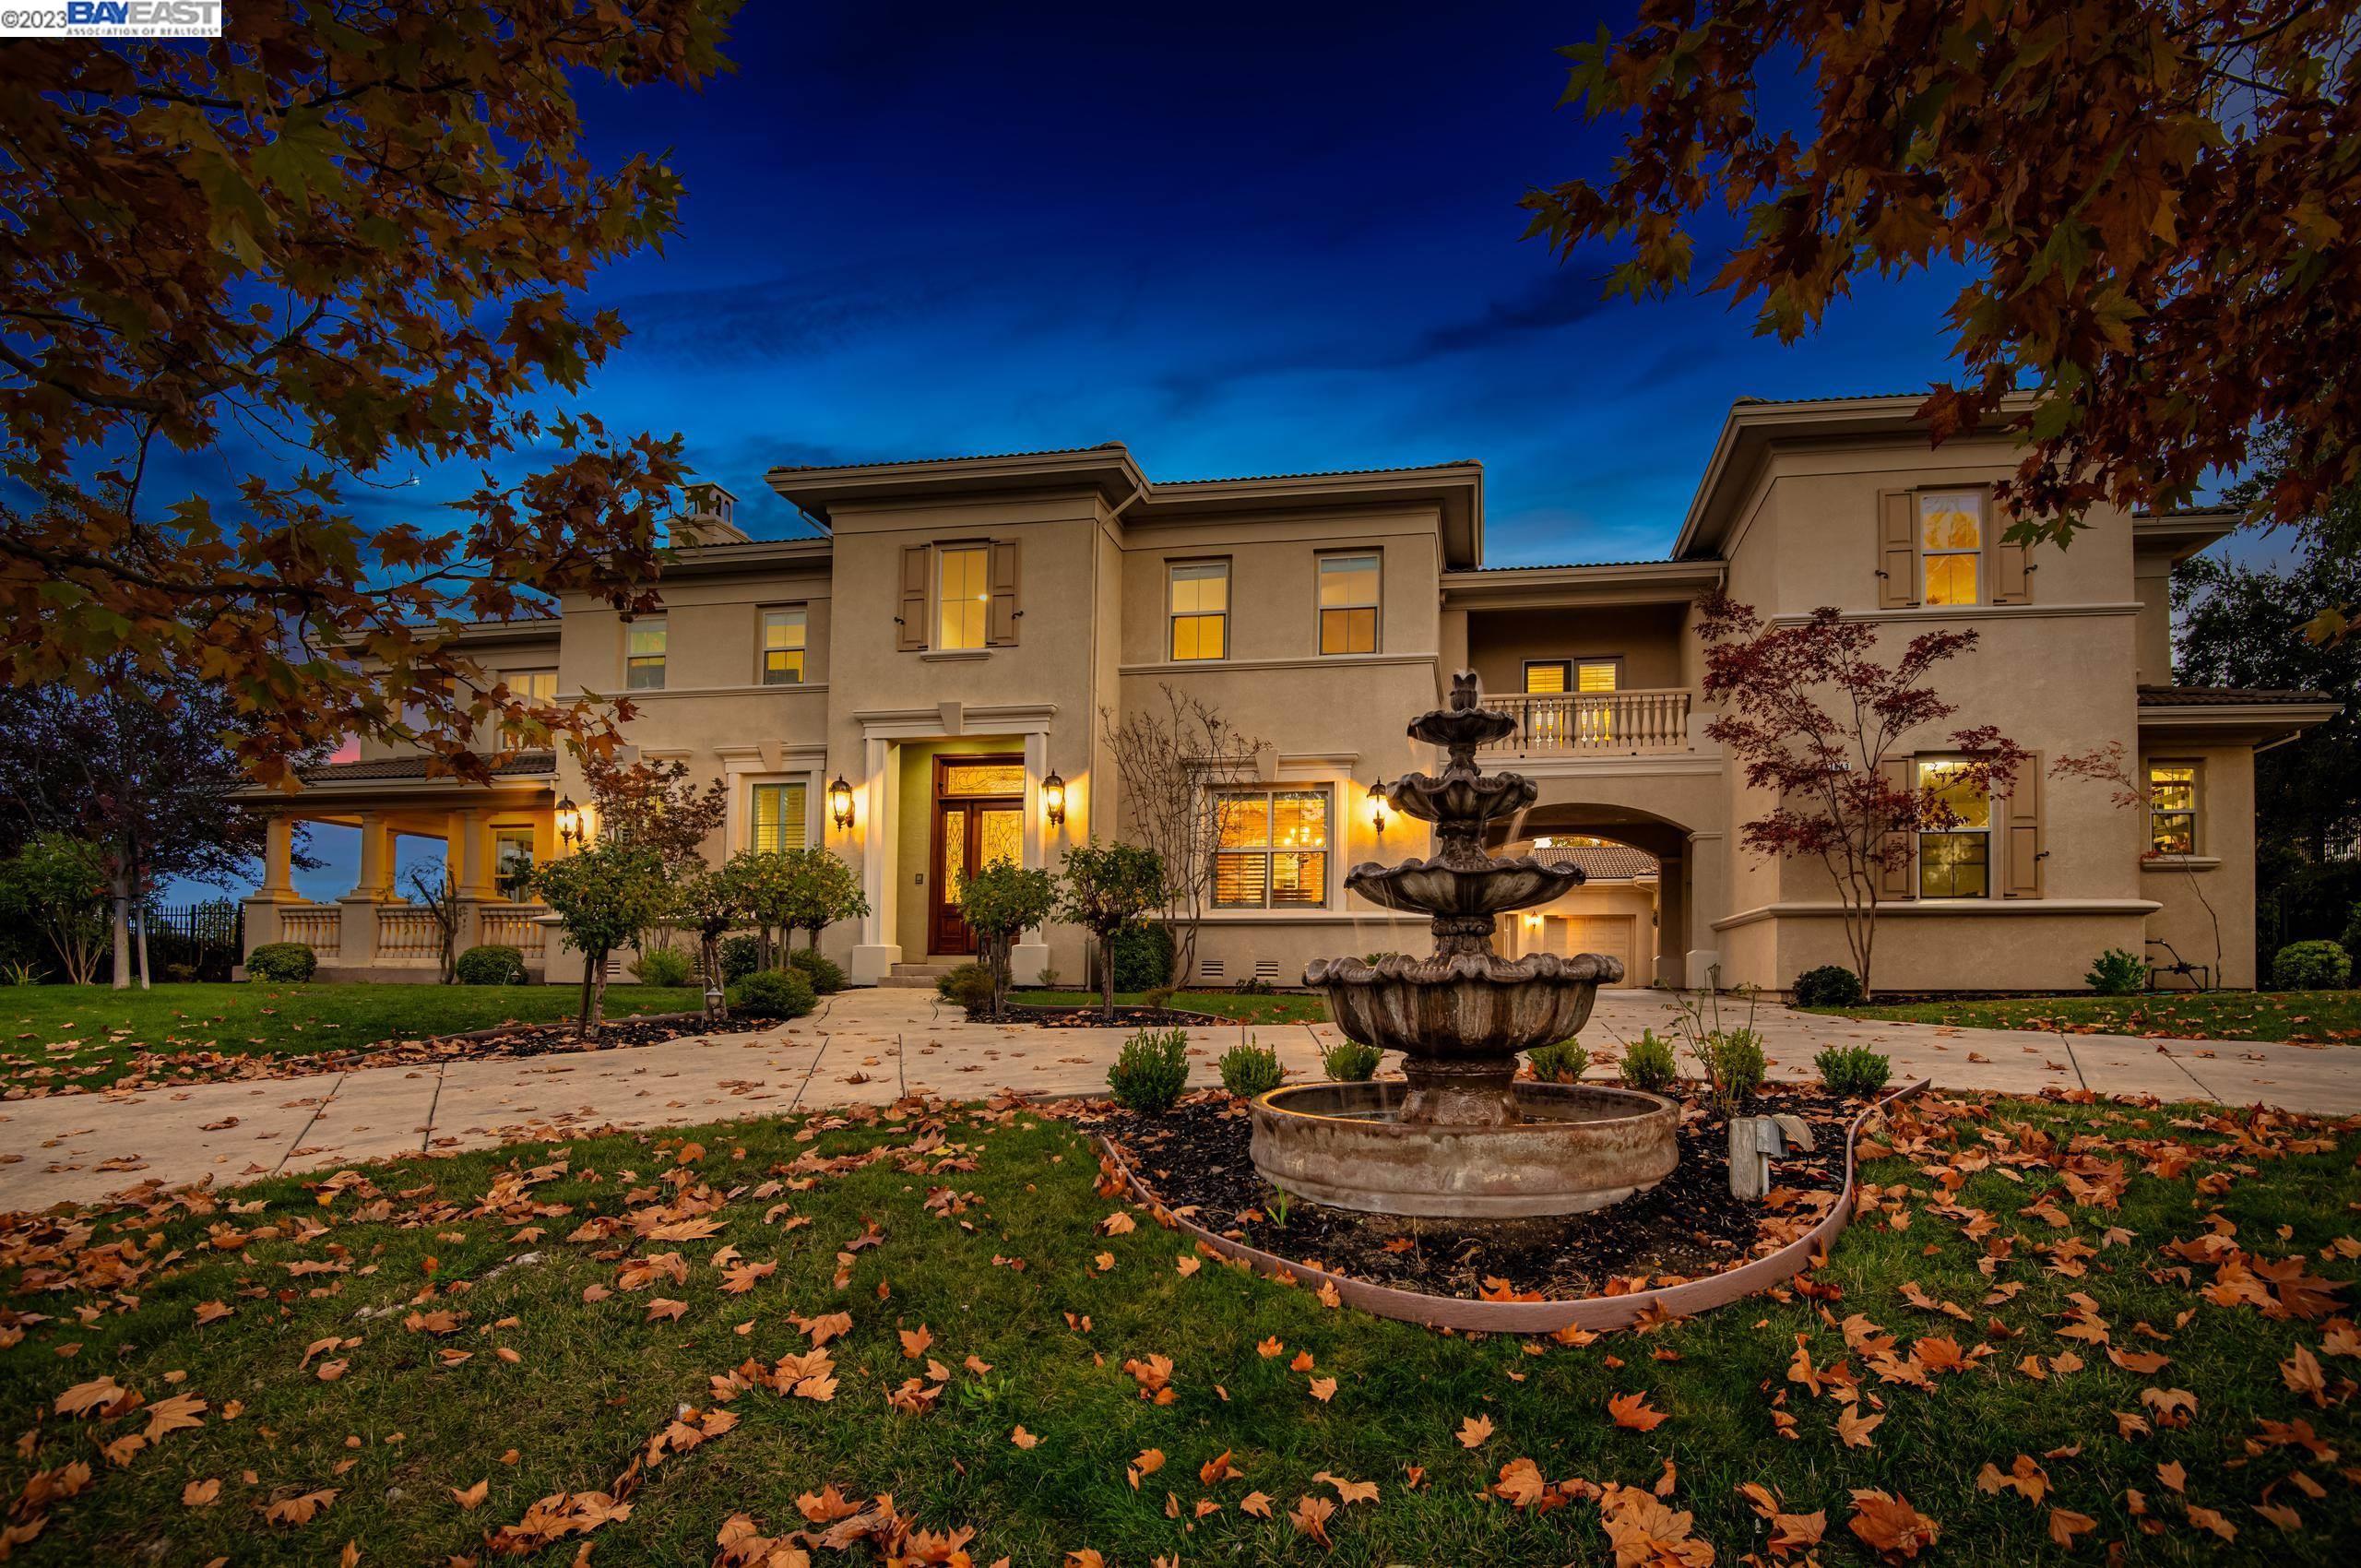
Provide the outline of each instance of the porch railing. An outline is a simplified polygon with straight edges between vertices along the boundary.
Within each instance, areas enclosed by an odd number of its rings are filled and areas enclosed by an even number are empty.
[[[1691,694],[1687,689],[1631,689],[1610,693],[1513,694],[1485,696],[1484,707],[1509,713],[1520,722],[1517,734],[1485,749],[1521,754],[1611,755],[1675,753],[1693,750],[1689,732]]]
[[[442,937],[441,927],[430,911],[422,908],[407,908],[397,905],[383,905],[377,909],[377,939],[376,960],[380,965],[434,965],[440,962]]]
[[[516,947],[529,965],[545,957],[547,927],[539,922],[548,911],[543,906],[526,904],[486,904],[480,907],[480,942],[486,944],[500,944]]]
[[[278,912],[279,940],[308,945],[317,957],[329,958],[340,953],[341,909],[334,906],[301,907],[281,907]]]

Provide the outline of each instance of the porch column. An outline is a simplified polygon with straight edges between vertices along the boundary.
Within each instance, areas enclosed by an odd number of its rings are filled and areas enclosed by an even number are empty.
[[[294,818],[283,813],[272,813],[266,820],[265,875],[261,885],[254,891],[253,898],[271,902],[293,902],[299,897],[291,885],[291,852]]]
[[[1660,859],[1655,905],[1656,926],[1653,944],[1655,950],[1655,981],[1679,989],[1685,982],[1684,957],[1688,936],[1687,859],[1683,856],[1669,856]]]
[[[451,813],[446,832],[446,861],[461,900],[487,901],[496,895],[489,861],[489,833],[483,811],[472,808]]]
[[[1047,775],[1048,734],[1038,730],[1024,736],[1024,778],[1022,846],[1023,865],[1027,868],[1046,869],[1045,825],[1042,818],[1040,781]],[[1010,969],[1014,984],[1037,985],[1050,957],[1046,928],[1031,932],[1032,940],[1019,940],[1011,946]]]
[[[393,882],[395,869],[394,835],[391,825],[380,812],[363,812],[360,823],[360,866],[358,881],[345,900],[362,899],[383,902],[394,897]]]
[[[1713,922],[1727,912],[1726,840],[1721,833],[1692,833],[1689,836],[1688,881],[1683,900],[1686,907],[1689,947],[1685,955],[1683,982],[1689,987],[1702,989],[1714,983],[1717,977],[1711,972],[1720,965],[1719,938]]]
[[[887,977],[902,957],[902,947],[894,939],[897,927],[898,873],[895,863],[898,832],[898,760],[893,741],[874,737],[864,740],[863,773],[856,826],[861,859],[861,877],[870,912],[862,917],[860,940],[849,954],[848,977],[856,984],[874,984]]]

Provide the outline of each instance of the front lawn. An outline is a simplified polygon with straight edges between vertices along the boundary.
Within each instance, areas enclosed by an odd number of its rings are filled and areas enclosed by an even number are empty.
[[[7,1540],[24,1562],[572,1562],[587,1539],[599,1563],[916,1562],[1021,1562],[1560,1563],[1651,1562],[1821,1561],[1958,1563],[2143,1562],[2344,1562],[2361,1520],[2351,1307],[2361,1134],[2209,1112],[2010,1101],[1928,1103],[1866,1169],[1872,1204],[1805,1290],[1588,1344],[1441,1335],[1358,1314],[1222,1265],[1096,1189],[1097,1161],[1075,1130],[1027,1110],[771,1121],[496,1151],[194,1197],[94,1222],[17,1219],[1,1236],[0,1384]]]
[[[2202,1039],[2283,1041],[2326,1044],[2361,1038],[2361,991],[2159,992],[2113,998],[2088,994],[1807,1009],[1836,1016],[2011,1029],[2036,1029]]]
[[[573,1016],[578,1008],[579,990],[570,986],[476,987],[358,983],[291,985],[251,982],[237,984],[165,984],[144,992],[95,986],[36,986],[0,990],[0,1083],[13,1088],[71,1084],[95,1088],[125,1075],[140,1053],[217,1052],[230,1055],[291,1057],[520,1023],[545,1023]],[[607,991],[606,1016],[694,1011],[703,1005],[696,989],[620,985]]]
[[[1326,1021],[1328,1016],[1323,997],[1310,993],[1242,994],[1228,991],[1183,991],[1173,992],[1169,1004],[1177,1009],[1208,1014],[1252,1024],[1315,1023]],[[1049,1006],[1097,1005],[1102,999],[1097,992],[1057,990],[1026,990],[1014,993],[1013,999],[1024,1004]],[[1115,1000],[1119,1005],[1145,1005],[1144,992],[1118,992]]]

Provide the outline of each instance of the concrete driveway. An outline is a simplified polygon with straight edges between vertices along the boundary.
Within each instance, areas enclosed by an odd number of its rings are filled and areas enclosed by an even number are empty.
[[[694,1123],[836,1105],[889,1102],[908,1092],[975,1099],[1004,1088],[1044,1099],[1105,1092],[1106,1073],[1126,1031],[972,1025],[920,990],[867,990],[831,998],[815,1016],[760,1034],[683,1038],[654,1046],[562,1055],[362,1069],[302,1077],[15,1101],[0,1105],[0,1210],[94,1199],[139,1181],[238,1182],[285,1171],[314,1170],[409,1153],[457,1151],[529,1138],[565,1138],[605,1125],[632,1128]],[[1940,1087],[2034,1093],[2051,1087],[2240,1105],[2260,1102],[2318,1113],[2361,1111],[2361,1049],[2056,1035],[1829,1018],[1767,1005],[1756,1012],[1775,1077],[1811,1077],[1813,1054],[1830,1043],[1867,1043],[1892,1057],[1897,1081],[1925,1075]],[[1216,1083],[1218,1054],[1246,1035],[1275,1049],[1292,1078],[1320,1077],[1319,1047],[1337,1037],[1330,1025],[1192,1029],[1193,1083]],[[1596,1050],[1669,1023],[1670,999],[1648,991],[1605,992],[1583,1038]],[[1745,1022],[1744,1004],[1724,1004],[1724,1024]]]

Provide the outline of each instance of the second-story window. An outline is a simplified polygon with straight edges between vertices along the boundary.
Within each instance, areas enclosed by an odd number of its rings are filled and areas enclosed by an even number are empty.
[[[1584,660],[1529,660],[1525,667],[1525,688],[1527,694],[1547,695],[1572,693],[1611,693],[1619,689],[1619,662],[1613,659]]]
[[[1917,783],[1922,790],[1933,790],[1958,820],[1949,827],[1918,834],[1919,897],[1926,898],[1979,898],[1990,897],[1990,800],[1987,792],[1969,771],[1969,764],[1957,759],[1922,758],[1916,761]]]
[[[1981,567],[1984,540],[1984,493],[1973,490],[1919,492],[1916,497],[1923,579],[1922,602],[1928,605],[1974,604],[1982,602]]]
[[[664,688],[668,635],[666,620],[660,617],[637,619],[626,626],[626,688],[634,690],[659,690]]]
[[[807,612],[803,608],[768,609],[762,612],[762,683],[765,684],[801,683],[805,678],[805,659],[807,637]]]
[[[557,689],[557,671],[553,670],[507,671],[502,677],[514,697],[537,704],[547,705],[555,703]],[[525,737],[528,731],[522,722],[503,720],[502,732],[512,739]]]
[[[941,549],[937,588],[938,615],[938,647],[944,650],[979,649],[986,647],[991,598],[989,547],[982,544],[947,546]]]
[[[1377,652],[1382,558],[1374,552],[1324,555],[1319,558],[1319,650],[1323,655]]]
[[[2192,856],[2198,853],[2198,769],[2192,762],[2151,762],[2147,767],[2152,849],[2156,855]]]
[[[1175,661],[1219,659],[1227,656],[1227,624],[1228,606],[1229,566],[1228,562],[1177,563],[1169,569],[1169,655]]]

